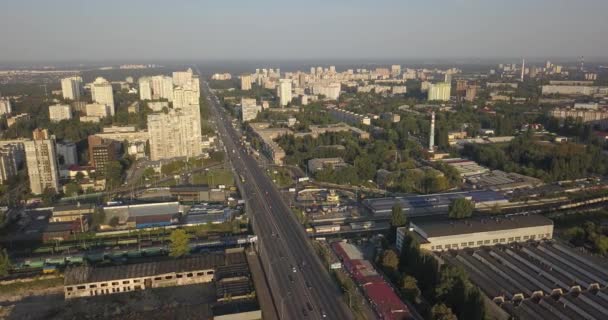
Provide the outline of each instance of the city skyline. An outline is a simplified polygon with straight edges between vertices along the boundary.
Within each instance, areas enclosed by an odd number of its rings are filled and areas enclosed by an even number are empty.
[[[113,0],[94,3],[62,0],[51,3],[32,0],[19,2],[10,0],[0,13],[0,38],[5,48],[0,62],[21,61],[117,60],[237,60],[280,59],[411,59],[531,57],[572,57],[603,58],[608,50],[608,42],[601,37],[601,31],[608,29],[608,21],[601,16],[608,8],[606,1],[586,0],[577,2],[540,0],[530,4],[519,0],[510,2],[469,0],[449,1],[437,0],[424,2],[384,0],[372,3],[345,1],[292,3],[270,0],[254,2],[236,1],[218,3],[185,1],[169,4],[150,0],[145,7],[137,2],[125,3]]]

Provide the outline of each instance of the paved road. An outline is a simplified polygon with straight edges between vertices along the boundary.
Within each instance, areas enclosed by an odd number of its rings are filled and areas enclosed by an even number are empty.
[[[239,136],[231,125],[231,118],[218,104],[211,93],[207,83],[203,81],[202,89],[211,106],[211,114],[218,124],[218,133],[226,148],[229,159],[236,174],[241,178],[241,191],[247,202],[248,209],[251,214],[253,229],[258,237],[258,246],[265,271],[269,276],[268,282],[271,286],[273,298],[281,319],[352,319],[353,315],[344,303],[341,292],[317,256],[303,228],[297,221],[278,191],[263,171],[240,143]]]

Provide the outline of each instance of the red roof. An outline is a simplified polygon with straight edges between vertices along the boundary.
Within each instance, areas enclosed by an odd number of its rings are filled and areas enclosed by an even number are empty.
[[[373,282],[363,285],[363,289],[366,295],[373,305],[380,319],[400,320],[409,319],[411,315],[408,308],[395,293],[390,286],[383,281],[376,282]]]

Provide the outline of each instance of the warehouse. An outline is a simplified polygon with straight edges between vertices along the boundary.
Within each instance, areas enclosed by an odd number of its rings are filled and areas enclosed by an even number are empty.
[[[500,206],[508,203],[506,197],[500,193],[489,190],[478,190],[480,191],[459,192],[445,193],[399,197],[367,199],[362,202],[371,212],[375,216],[384,216],[389,217],[392,211],[393,206],[397,204],[400,205],[404,213],[410,218],[438,215],[447,215],[450,204],[456,199],[461,198],[465,198],[470,200],[475,204],[476,208]]]
[[[110,206],[104,207],[105,216],[106,222],[111,221],[114,217],[118,218],[118,224],[125,225],[130,228],[136,228],[158,227],[167,226],[178,222],[181,213],[181,209],[178,202],[162,202],[160,203],[136,204],[132,205]],[[108,226],[102,226],[102,228],[108,228]]]
[[[470,248],[516,242],[524,242],[530,240],[551,239],[553,235],[553,221],[540,215],[519,215],[507,217],[471,218],[458,220],[447,220],[410,223],[410,229],[420,243],[420,248],[432,251],[440,251],[454,249]],[[408,229],[403,226],[397,230],[397,247],[400,249]]]

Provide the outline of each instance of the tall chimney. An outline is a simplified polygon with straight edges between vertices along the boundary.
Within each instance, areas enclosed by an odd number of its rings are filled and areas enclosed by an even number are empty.
[[[435,125],[435,114],[434,110],[431,114],[431,125],[430,129],[429,146],[429,152],[434,152],[434,143]]]
[[[521,82],[525,81],[524,80],[525,66],[525,59],[522,59],[522,63],[521,76]]]

